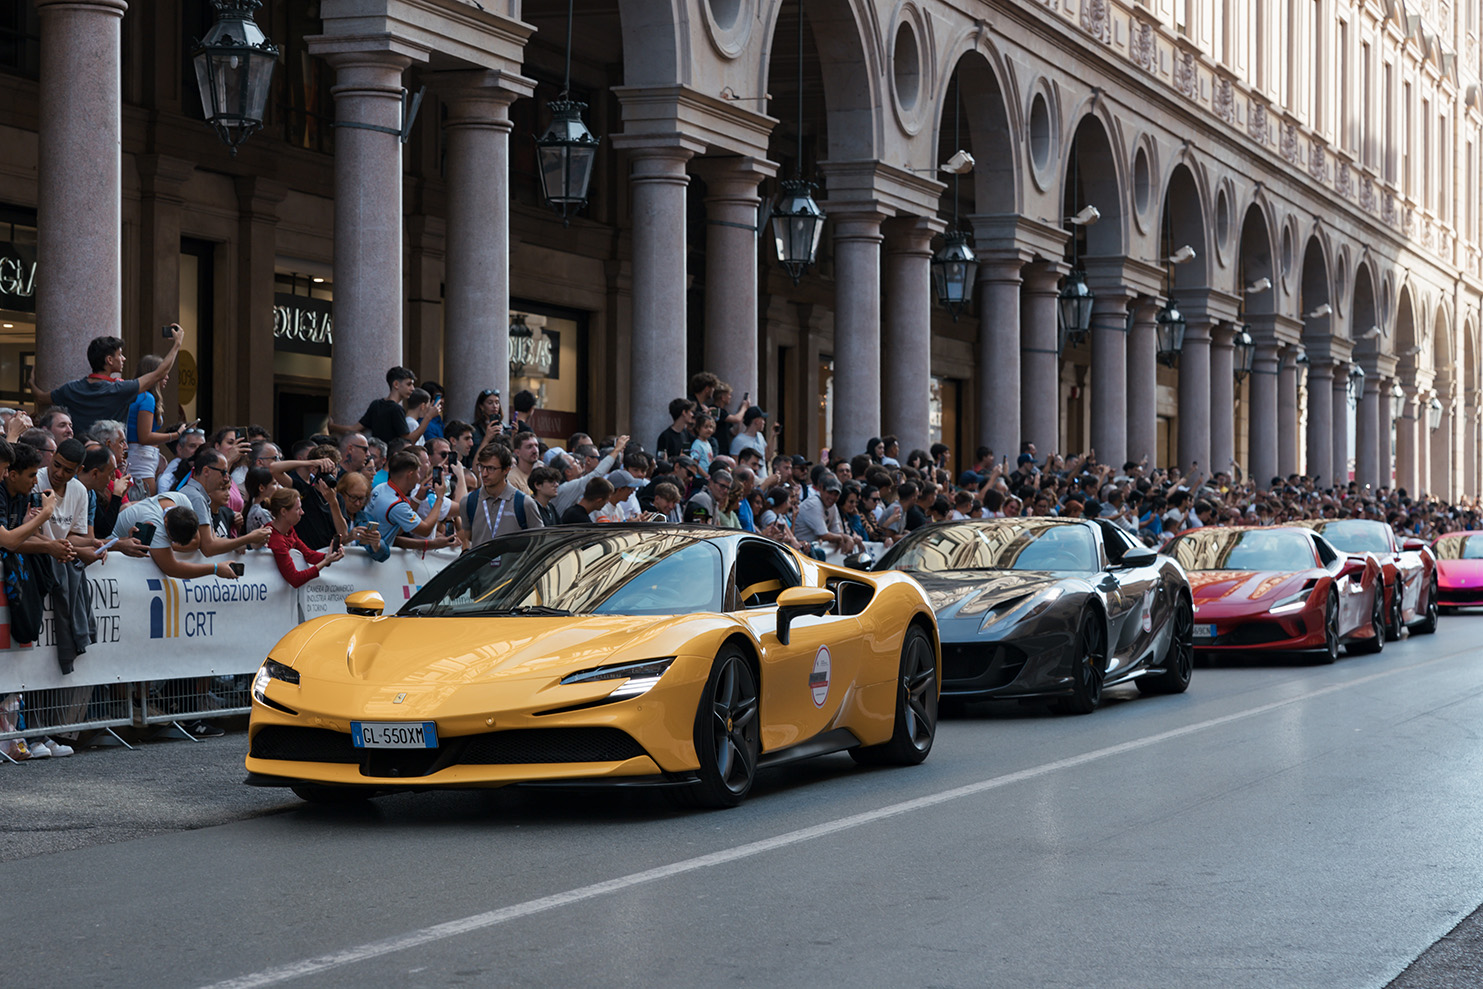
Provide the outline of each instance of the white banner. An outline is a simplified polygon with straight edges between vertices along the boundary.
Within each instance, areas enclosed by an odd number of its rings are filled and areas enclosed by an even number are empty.
[[[303,619],[343,612],[345,595],[357,590],[380,591],[390,613],[398,609],[423,582],[457,556],[451,549],[421,554],[396,549],[384,564],[355,551],[301,588],[293,589],[280,575],[269,551],[258,550],[234,558],[245,563],[245,576],[232,581],[213,577],[181,580],[165,577],[151,560],[111,554],[104,564],[87,567],[99,639],[77,658],[73,674],[62,676],[57,662],[50,601],[39,641],[26,646],[11,641],[8,604],[0,585],[0,695],[16,691],[253,672],[274,644]]]

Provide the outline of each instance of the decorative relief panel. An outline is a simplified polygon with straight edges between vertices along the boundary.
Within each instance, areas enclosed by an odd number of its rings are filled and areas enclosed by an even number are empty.
[[[1219,78],[1216,84],[1213,101],[1213,108],[1217,116],[1228,124],[1235,124],[1235,111],[1234,88],[1230,80],[1225,78]]]
[[[1175,53],[1173,68],[1173,85],[1177,92],[1191,100],[1196,100],[1198,96],[1198,77],[1195,66],[1195,57],[1193,52]]]
[[[1397,217],[1394,194],[1386,193],[1383,198],[1381,215],[1384,222],[1390,225],[1396,225]]]
[[[1337,193],[1347,199],[1352,199],[1354,191],[1352,171],[1348,162],[1341,162],[1337,164],[1335,178],[1335,186]]]
[[[1089,34],[1106,45],[1111,43],[1111,33],[1110,14],[1106,0],[1083,0],[1080,17],[1081,27]]]
[[[1373,213],[1377,207],[1377,201],[1375,196],[1373,179],[1366,175],[1361,182],[1359,201],[1361,208]]]
[[[1146,22],[1130,22],[1130,57],[1135,65],[1147,72],[1153,72],[1155,68],[1157,52],[1153,26]]]
[[[1248,122],[1248,134],[1252,140],[1264,146],[1270,144],[1270,133],[1267,108],[1265,104],[1253,100],[1249,105]]]
[[[1322,145],[1315,141],[1310,144],[1308,159],[1308,171],[1311,177],[1320,182],[1327,182],[1326,152]]]
[[[1282,125],[1280,143],[1280,151],[1282,155],[1290,164],[1300,167],[1304,166],[1304,157],[1298,143],[1298,134],[1296,125],[1289,121],[1285,121]]]

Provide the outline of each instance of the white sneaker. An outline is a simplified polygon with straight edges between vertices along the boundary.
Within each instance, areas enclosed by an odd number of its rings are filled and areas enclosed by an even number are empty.
[[[22,739],[26,753],[25,758],[32,760],[47,758],[51,757],[51,752],[42,741],[30,742]]]
[[[68,757],[74,754],[74,748],[48,737],[47,736],[43,743],[53,757]]]

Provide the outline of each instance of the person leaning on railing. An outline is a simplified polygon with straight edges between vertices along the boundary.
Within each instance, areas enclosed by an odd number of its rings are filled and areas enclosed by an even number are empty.
[[[294,529],[303,515],[301,496],[294,489],[281,487],[268,497],[268,506],[272,516],[268,545],[280,573],[290,586],[297,588],[316,577],[326,568],[344,557],[343,545],[332,545],[327,553],[318,552],[308,547]],[[298,568],[291,555],[296,550],[308,565],[305,569]]]

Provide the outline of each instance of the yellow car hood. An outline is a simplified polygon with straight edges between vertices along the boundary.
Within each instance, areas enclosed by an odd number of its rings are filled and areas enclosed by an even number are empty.
[[[318,680],[349,683],[443,685],[562,675],[609,663],[669,656],[691,635],[676,633],[692,616],[600,616],[480,618],[335,616],[300,626],[274,649],[274,658]]]

